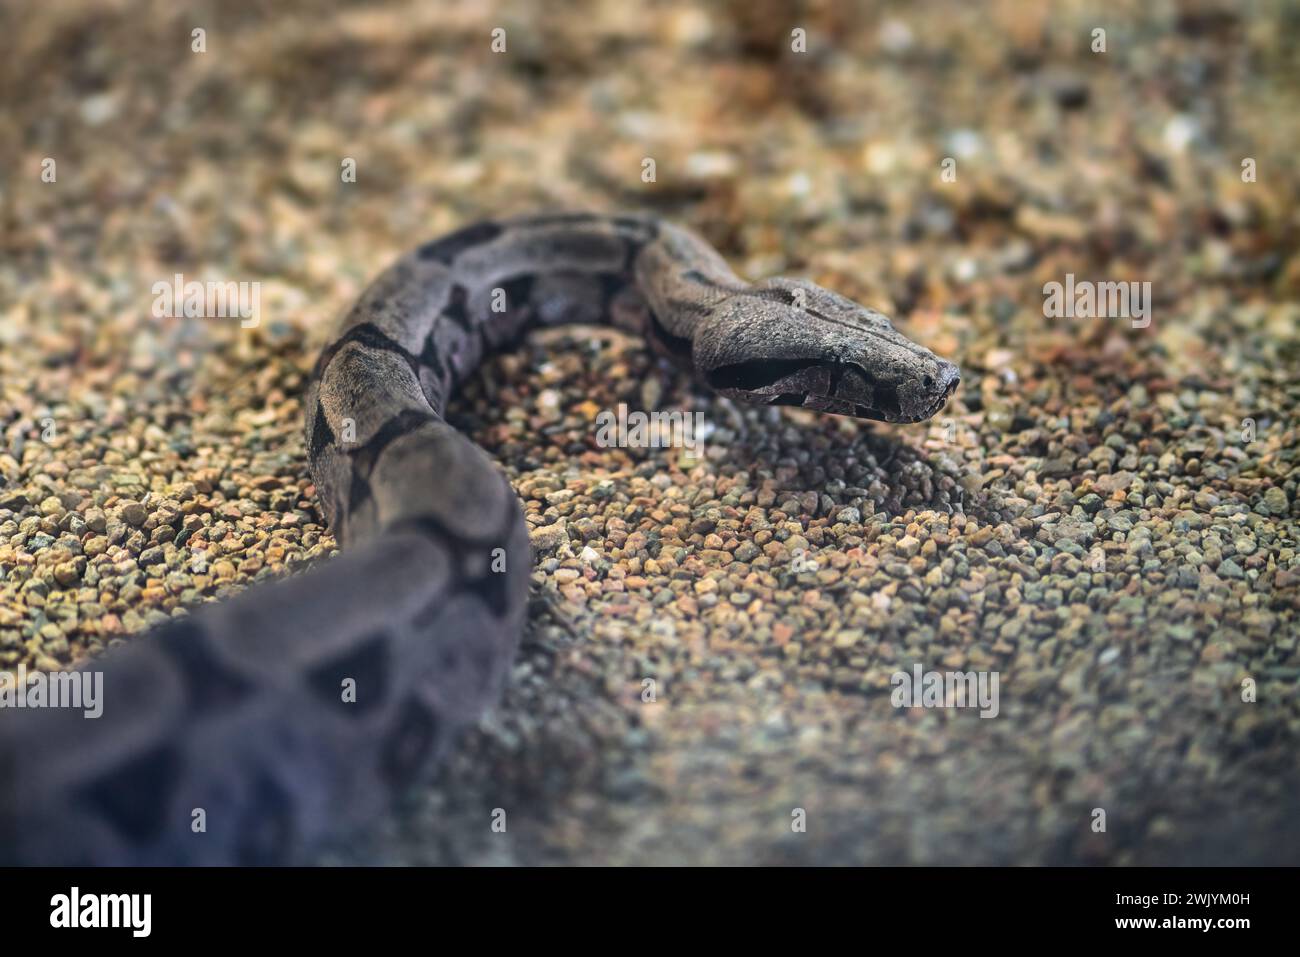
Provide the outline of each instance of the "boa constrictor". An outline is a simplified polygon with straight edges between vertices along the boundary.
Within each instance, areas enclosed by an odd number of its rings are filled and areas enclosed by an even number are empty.
[[[344,552],[321,568],[200,609],[82,666],[102,673],[103,716],[87,721],[79,710],[0,711],[0,856],[10,861],[61,864],[263,863],[291,860],[326,837],[377,812],[435,761],[457,729],[474,721],[499,695],[525,622],[531,557],[526,525],[511,486],[487,455],[443,420],[444,403],[486,354],[541,326],[608,321],[638,326],[655,349],[688,366],[715,392],[749,403],[786,405],[891,422],[916,422],[935,415],[958,384],[959,369],[898,333],[884,315],[807,282],[783,279],[747,284],[697,235],[652,217],[563,214],[480,222],[418,248],[395,263],[365,291],[317,362],[305,400],[310,467],[322,505]]]

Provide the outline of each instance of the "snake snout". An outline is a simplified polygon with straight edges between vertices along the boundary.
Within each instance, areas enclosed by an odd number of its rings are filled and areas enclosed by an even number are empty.
[[[954,364],[945,360],[938,360],[939,371],[938,389],[941,390],[945,399],[949,398],[956,390],[961,378],[960,369]]]

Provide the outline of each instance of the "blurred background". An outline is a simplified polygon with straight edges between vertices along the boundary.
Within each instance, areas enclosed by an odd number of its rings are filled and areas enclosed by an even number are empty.
[[[0,11],[0,667],[62,668],[188,607],[308,566],[333,550],[306,471],[299,392],[336,316],[403,249],[482,217],[565,208],[650,210],[699,230],[746,276],[801,275],[888,313],[908,335],[963,366],[963,385],[945,415],[922,427],[869,426],[790,410],[738,432],[717,403],[659,372],[634,339],[580,330],[535,339],[489,365],[452,412],[512,475],[536,530],[536,587],[557,599],[531,628],[507,699],[400,813],[321,860],[378,863],[1293,863],[1298,859],[1297,446],[1299,7],[1293,3],[378,2],[18,2]],[[684,461],[672,450],[596,450],[591,419],[620,401],[700,408],[717,427],[703,462]],[[890,674],[912,667],[1000,671],[1001,716],[890,707]],[[173,277],[260,282],[260,323],[153,318],[151,285]],[[1046,317],[1043,285],[1066,277],[1151,283],[1152,324]],[[495,807],[510,813],[506,835],[488,829]]]

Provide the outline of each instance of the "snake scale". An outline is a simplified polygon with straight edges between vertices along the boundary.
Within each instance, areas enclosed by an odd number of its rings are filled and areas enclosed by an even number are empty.
[[[733,399],[894,422],[917,422],[936,414],[959,382],[958,368],[894,330],[886,316],[807,282],[779,278],[751,284],[736,277],[717,252],[692,232],[650,216],[569,213],[480,222],[414,249],[381,274],[364,292],[315,366],[304,401],[310,468],[325,515],[343,550],[320,568],[205,606],[81,666],[102,673],[103,715],[91,721],[68,709],[21,710],[0,715],[0,857],[9,862],[49,864],[273,863],[301,859],[306,850],[374,815],[436,762],[455,734],[497,700],[525,623],[531,566],[530,541],[519,502],[498,466],[442,418],[446,401],[486,355],[543,326],[604,322],[640,329],[652,348],[693,371],[706,387]]]

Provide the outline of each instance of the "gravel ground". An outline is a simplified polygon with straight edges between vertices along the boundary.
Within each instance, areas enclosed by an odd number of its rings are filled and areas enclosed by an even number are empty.
[[[7,5],[0,14],[0,145],[0,667],[63,668],[185,609],[310,565],[333,552],[306,470],[299,395],[332,319],[403,249],[481,216],[542,208],[651,209],[700,229],[746,276],[801,275],[893,314],[901,329],[963,366],[963,386],[943,416],[923,426],[876,426],[791,410],[739,412],[664,373],[633,338],[562,329],[493,360],[451,411],[511,474],[535,531],[537,610],[507,697],[399,813],[321,860],[372,863],[1288,863],[1300,862],[1299,440],[1296,11],[1283,4],[998,4],[891,4],[868,14],[834,3],[582,4],[543,16],[540,4],[200,5],[71,2]],[[594,417],[619,404],[702,411],[710,429],[703,452],[597,448]],[[260,322],[153,318],[151,285],[174,275],[261,283]],[[1000,714],[891,706],[891,674],[913,668],[998,672]],[[1044,318],[1043,284],[1066,277],[1152,283],[1152,321]],[[794,28],[806,29],[807,53],[790,51]],[[492,28],[506,29],[506,52],[490,50]],[[356,160],[357,182],[340,182],[344,158]]]

